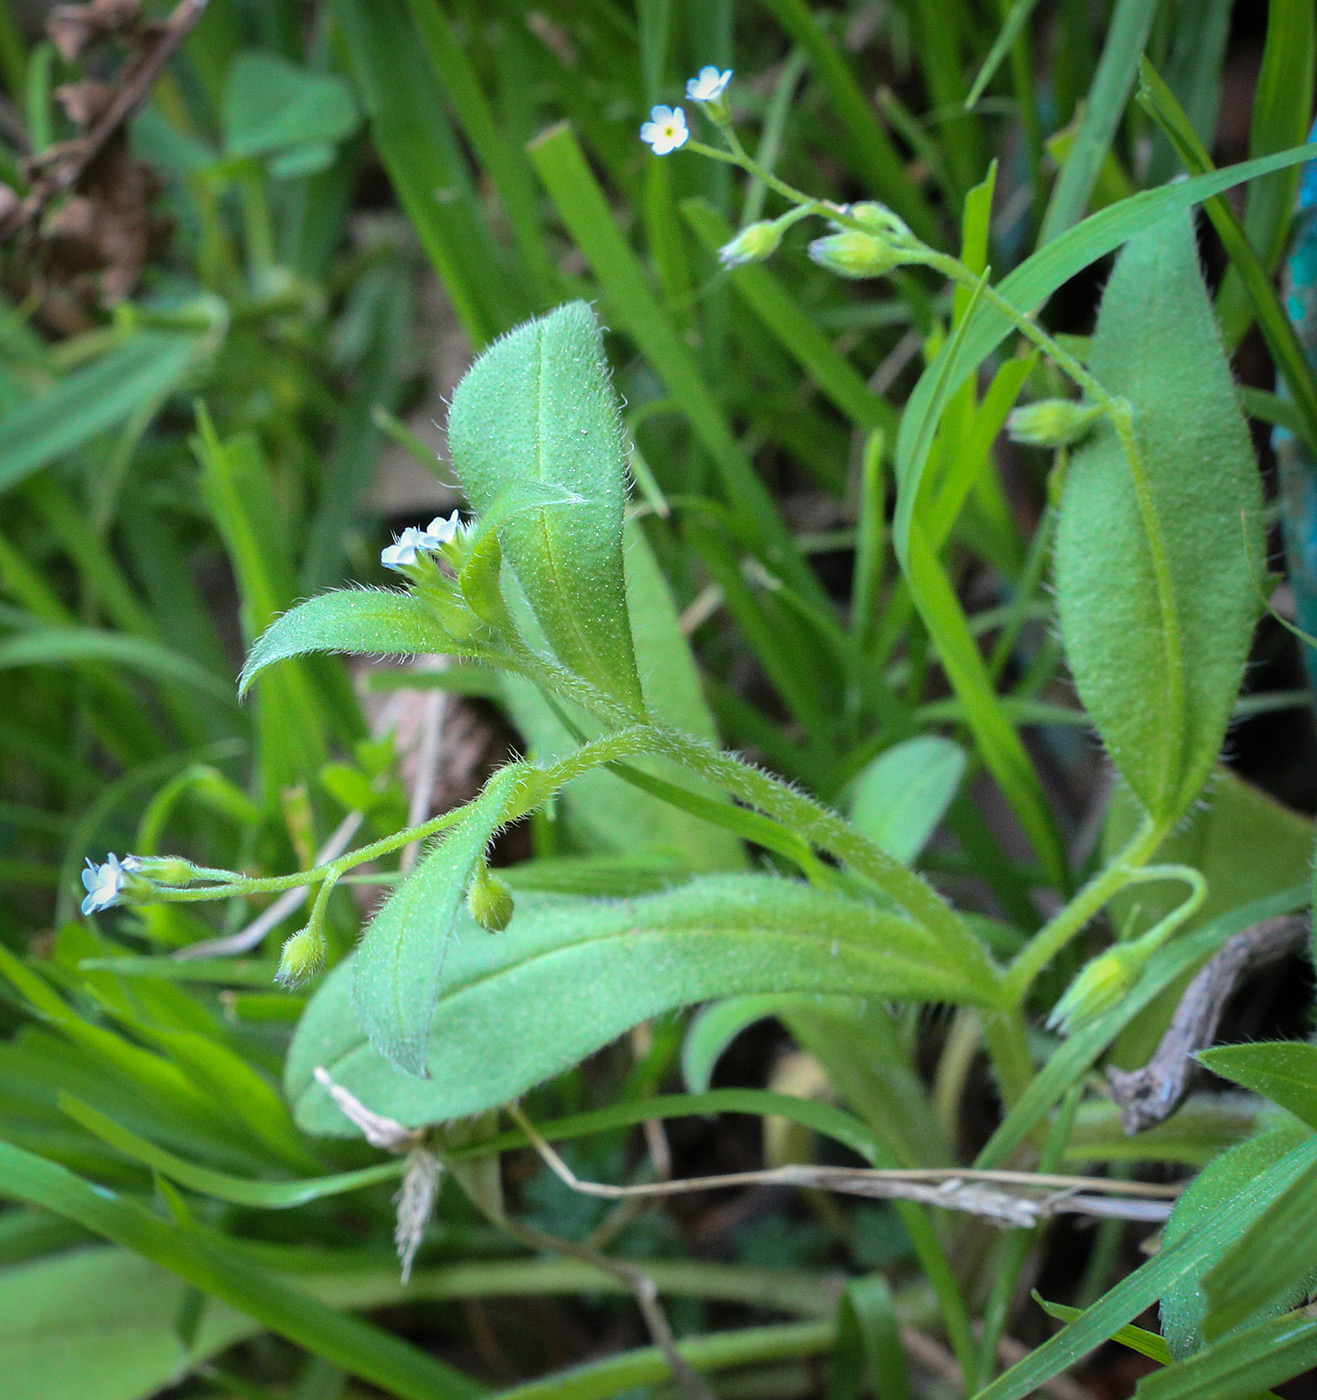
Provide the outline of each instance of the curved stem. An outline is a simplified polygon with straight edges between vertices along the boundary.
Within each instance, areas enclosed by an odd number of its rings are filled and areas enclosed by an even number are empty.
[[[1113,896],[1137,878],[1164,838],[1164,825],[1147,818],[1126,847],[1112,863],[1087,883],[1059,913],[1041,929],[1015,959],[1006,973],[1005,989],[1012,1004],[1022,1004],[1034,980],[1066,945]]]

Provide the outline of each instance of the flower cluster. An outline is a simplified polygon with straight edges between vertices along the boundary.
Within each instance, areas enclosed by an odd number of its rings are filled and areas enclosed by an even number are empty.
[[[640,128],[640,139],[650,145],[655,155],[665,156],[685,145],[690,135],[684,108],[661,105],[653,106],[649,119]],[[724,122],[727,116],[724,93],[733,75],[732,69],[720,71],[716,66],[706,64],[695,78],[689,79],[686,85],[686,98],[701,105],[715,121]]]
[[[395,540],[394,544],[382,550],[380,560],[384,567],[400,572],[416,565],[421,554],[437,552],[455,539],[461,526],[459,511],[454,510],[448,518],[435,517],[423,531],[418,527],[408,527]]]

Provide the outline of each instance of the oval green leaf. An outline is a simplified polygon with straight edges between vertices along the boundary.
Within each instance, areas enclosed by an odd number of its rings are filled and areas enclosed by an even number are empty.
[[[1107,286],[1092,347],[1090,370],[1103,387],[1132,404],[1143,473],[1142,488],[1109,421],[1075,455],[1065,483],[1056,544],[1058,611],[1070,666],[1081,697],[1118,769],[1148,813],[1168,826],[1193,802],[1217,759],[1241,678],[1259,606],[1250,557],[1262,558],[1260,482],[1247,429],[1200,272],[1191,216],[1180,210],[1129,241]]]
[[[970,967],[962,950],[910,920],[835,893],[768,876],[726,875],[701,878],[673,892],[620,902],[525,897],[506,932],[488,937],[460,910],[430,1033],[426,1080],[402,1073],[371,1046],[350,1006],[351,962],[341,965],[317,991],[297,1031],[287,1064],[286,1087],[300,1126],[311,1132],[348,1137],[356,1132],[312,1076],[319,1065],[374,1110],[413,1126],[472,1115],[508,1102],[586,1057],[643,1019],[712,998],[762,992],[803,992],[993,1005],[999,984],[985,956],[981,966]]]
[[[626,477],[621,420],[595,315],[587,304],[576,301],[514,329],[482,354],[456,389],[448,422],[452,460],[472,506],[480,515],[492,509],[506,490],[524,481],[562,489],[573,498],[569,504],[550,504],[512,514],[499,527],[500,544],[559,660],[605,691],[644,713],[626,604],[622,543]]]
[[[923,735],[898,743],[872,761],[856,779],[850,801],[850,818],[862,833],[905,864],[910,864],[919,856],[956,796],[965,773],[968,758],[963,748],[950,739],[935,735]]]

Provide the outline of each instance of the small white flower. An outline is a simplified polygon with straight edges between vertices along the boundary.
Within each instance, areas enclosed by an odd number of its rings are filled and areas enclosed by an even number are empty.
[[[455,538],[460,528],[460,513],[455,509],[448,518],[435,517],[424,531],[419,527],[408,527],[396,538],[394,544],[381,551],[381,565],[399,572],[416,564],[419,553],[437,551]]]
[[[130,866],[136,859],[131,856],[122,864],[114,853],[109,853],[105,863],[98,866],[91,859],[87,858],[87,868],[81,873],[84,886],[88,892],[81,905],[81,911],[84,916],[118,904]]]
[[[436,517],[427,526],[426,534],[433,543],[427,547],[431,548],[437,548],[455,539],[461,526],[459,510],[454,509],[447,519]]]
[[[687,98],[692,101],[708,104],[716,102],[721,98],[733,75],[733,70],[719,71],[716,66],[708,65],[701,69],[697,77],[688,80],[686,87]]]
[[[652,108],[651,119],[643,124],[640,130],[640,138],[651,146],[654,154],[660,156],[668,154],[685,144],[689,136],[684,110],[680,107],[670,108],[664,105],[657,105]]]

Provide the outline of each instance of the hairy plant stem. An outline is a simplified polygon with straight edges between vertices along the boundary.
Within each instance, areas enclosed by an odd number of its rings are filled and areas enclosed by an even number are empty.
[[[1170,560],[1128,401],[1109,392],[1085,367],[1034,320],[995,289],[956,258],[929,247],[912,234],[903,235],[899,246],[908,253],[908,261],[931,267],[993,307],[1099,405],[1111,421],[1129,466],[1150,555],[1158,601],[1167,674],[1163,725],[1168,755],[1180,745],[1185,713],[1183,647]],[[729,123],[718,124],[730,148],[727,153],[694,141],[687,143],[692,151],[739,166],[800,208],[826,215],[838,225],[874,236],[874,228],[853,216],[846,207],[815,199],[774,176],[747,154]],[[1172,806],[1176,793],[1163,794]]]
[[[1165,825],[1148,817],[1114,861],[1090,880],[1061,911],[1040,930],[1010,965],[1005,977],[1005,991],[1010,1002],[1017,1007],[1023,1003],[1035,979],[1067,944],[1111,898],[1133,880],[1155,852],[1166,834]]]
[[[223,878],[228,882],[196,888],[154,887],[152,903],[197,902],[254,894],[277,892],[322,881],[334,882],[356,866],[392,852],[412,842],[425,839],[459,822],[465,814],[469,804],[405,829],[307,870],[276,877],[242,877],[230,872],[197,868],[196,878]],[[564,784],[601,765],[650,750],[650,727],[633,725],[586,744],[556,762],[542,766],[528,763],[509,765],[521,768],[524,780],[512,793],[503,819],[506,823],[516,820],[547,800]]]

